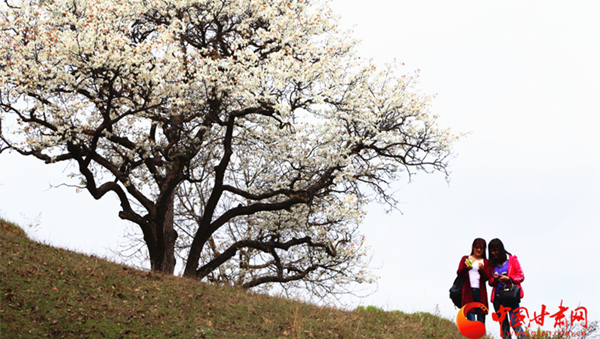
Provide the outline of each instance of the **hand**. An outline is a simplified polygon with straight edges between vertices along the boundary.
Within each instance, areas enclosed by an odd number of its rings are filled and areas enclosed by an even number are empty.
[[[469,259],[471,258],[467,258],[466,260],[465,258],[465,263],[467,267],[471,267],[472,269],[473,262]]]
[[[483,269],[484,265],[484,264],[480,262],[479,264],[478,262],[478,269]]]
[[[497,279],[498,279],[503,282],[506,282],[510,280],[510,278],[509,277],[505,275],[502,275],[498,277],[496,276],[495,278],[497,277]]]

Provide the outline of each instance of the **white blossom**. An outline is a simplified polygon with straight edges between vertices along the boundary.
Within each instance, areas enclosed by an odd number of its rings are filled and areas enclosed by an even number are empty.
[[[436,117],[429,112],[431,98],[417,93],[413,87],[419,74],[395,76],[395,64],[380,68],[354,54],[355,39],[340,29],[327,4],[306,0],[51,0],[9,0],[0,11],[0,101],[2,116],[15,116],[21,123],[1,134],[1,149],[11,149],[49,161],[76,161],[88,191],[98,199],[109,191],[118,194],[123,210],[120,216],[139,225],[149,248],[153,269],[164,269],[155,247],[164,246],[173,250],[174,243],[152,245],[164,238],[156,236],[173,228],[160,213],[175,205],[180,247],[190,248],[185,274],[216,280],[225,277],[236,284],[247,285],[271,274],[284,276],[282,267],[302,270],[316,264],[306,280],[326,290],[344,283],[369,281],[364,241],[358,230],[371,195],[393,206],[395,199],[386,190],[386,183],[402,174],[411,175],[419,170],[446,172],[446,159],[456,138],[449,130],[437,128]],[[308,237],[311,242],[272,252],[250,247],[236,249],[242,259],[229,258],[218,270],[209,265],[240,240],[283,243]],[[284,266],[270,265],[276,252]],[[202,238],[199,246],[191,241]]]

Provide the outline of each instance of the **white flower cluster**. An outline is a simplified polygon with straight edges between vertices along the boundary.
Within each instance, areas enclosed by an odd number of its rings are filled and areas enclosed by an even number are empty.
[[[218,248],[202,257],[205,263],[237,240],[276,236],[283,240],[308,236],[337,253],[292,251],[280,255],[291,263],[318,262],[323,276],[348,269],[356,274],[339,279],[370,281],[364,270],[364,247],[355,229],[362,219],[367,186],[390,202],[383,185],[402,171],[445,170],[451,143],[456,139],[448,130],[437,128],[436,119],[428,110],[430,98],[416,93],[412,87],[417,75],[394,77],[394,65],[381,70],[353,54],[356,41],[340,30],[327,5],[307,0],[11,0],[0,11],[0,114],[14,115],[21,123],[9,133],[1,133],[3,143],[26,154],[55,159],[75,159],[88,166],[99,183],[115,181],[141,206],[136,212],[151,215],[168,190],[177,187],[191,198],[180,202],[195,217],[181,220],[203,220],[209,197],[218,196],[220,200],[209,214],[213,223],[239,206],[275,206],[293,200],[295,205],[273,210],[260,210],[252,215],[237,214],[213,235]],[[256,252],[254,267],[270,261]],[[189,223],[185,225],[193,236],[197,226]],[[223,185],[236,188],[218,192]]]

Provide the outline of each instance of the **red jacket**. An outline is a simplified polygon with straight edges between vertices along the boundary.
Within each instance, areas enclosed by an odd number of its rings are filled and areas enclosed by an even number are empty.
[[[473,302],[470,280],[468,271],[472,269],[466,265],[465,261],[469,256],[463,256],[459,264],[457,272],[458,276],[462,275],[465,277],[463,285],[461,291],[462,303],[463,307],[466,303]],[[480,288],[480,303],[484,305],[487,308],[489,308],[487,294],[487,290],[485,282],[489,280],[492,276],[492,272],[491,267],[487,259],[484,259],[484,267],[479,270],[480,275],[479,286],[473,288]]]
[[[508,255],[509,260],[507,276],[511,278],[514,284],[521,287],[521,292],[520,297],[523,298],[524,294],[521,284],[524,280],[524,274],[521,267],[519,262],[516,256],[512,255]],[[495,295],[494,290],[498,284],[499,280],[496,279],[492,276],[489,281],[489,285],[495,288],[492,292],[491,300],[493,303]]]

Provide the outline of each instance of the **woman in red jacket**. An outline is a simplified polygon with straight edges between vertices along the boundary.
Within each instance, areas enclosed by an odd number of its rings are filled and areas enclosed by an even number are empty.
[[[488,308],[487,293],[485,282],[489,280],[491,276],[491,268],[486,257],[486,243],[484,239],[478,238],[473,241],[471,255],[462,257],[457,272],[458,276],[464,276],[464,281],[461,292],[462,300],[462,306],[471,302],[479,302]],[[467,319],[472,321],[476,320],[485,324],[485,316],[487,313],[476,307],[473,311],[467,312]]]
[[[498,296],[498,292],[500,288],[507,284],[517,285],[519,288],[524,280],[524,274],[517,257],[506,251],[502,242],[498,239],[493,239],[489,244],[489,248],[490,264],[492,268],[492,276],[489,281],[489,285],[493,287],[491,300],[499,317],[503,316],[498,312],[501,308],[509,308],[510,310],[505,316],[502,322],[501,327],[502,338],[504,339],[512,337],[510,329],[512,329],[519,339],[526,338],[520,326],[516,326],[517,320],[513,311],[519,308],[519,301],[513,301],[501,300]],[[524,296],[522,287],[520,288],[520,298]]]

